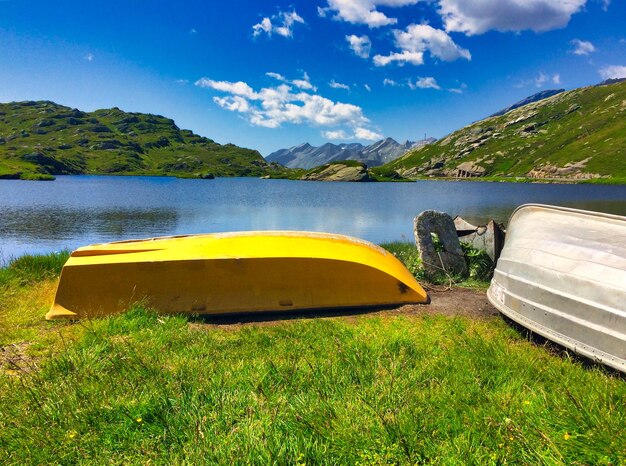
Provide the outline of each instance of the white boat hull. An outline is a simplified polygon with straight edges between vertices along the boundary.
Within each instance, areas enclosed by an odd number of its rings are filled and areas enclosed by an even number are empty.
[[[488,294],[490,302],[509,318],[537,333],[582,355],[603,363],[622,372],[626,372],[626,217],[543,205],[524,205],[514,212],[508,226],[505,245],[497,265]]]

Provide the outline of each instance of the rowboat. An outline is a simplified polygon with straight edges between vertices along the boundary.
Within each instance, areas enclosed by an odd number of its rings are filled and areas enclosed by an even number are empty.
[[[428,295],[401,262],[384,249],[362,240],[341,235],[306,232],[275,231],[271,232],[245,232],[165,237],[91,245],[75,250],[63,267],[54,302],[45,318],[52,319],[95,317],[121,312],[140,302],[162,313],[213,314],[246,313],[275,311],[367,307],[379,307],[411,303],[425,303],[429,301]]]
[[[453,220],[459,241],[470,245],[479,250],[485,251],[494,264],[497,262],[504,243],[505,233],[502,227],[493,220],[491,220],[485,225],[476,226],[468,222],[460,216],[456,216]]]
[[[506,240],[488,292],[488,299],[501,313],[530,330],[579,354],[600,362],[620,371],[626,372],[626,217],[559,207],[529,204],[520,207],[512,214],[507,230]]]

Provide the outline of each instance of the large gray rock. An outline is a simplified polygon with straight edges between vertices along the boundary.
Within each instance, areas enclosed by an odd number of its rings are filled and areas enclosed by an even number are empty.
[[[427,276],[432,277],[447,275],[466,277],[469,273],[452,218],[447,213],[429,210],[421,213],[414,220],[414,234],[420,258]],[[431,233],[437,234],[444,251],[436,251]]]

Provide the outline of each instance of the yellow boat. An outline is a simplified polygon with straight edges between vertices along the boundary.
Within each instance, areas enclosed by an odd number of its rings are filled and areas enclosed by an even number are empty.
[[[429,297],[410,272],[390,252],[365,241],[341,235],[306,232],[275,231],[271,232],[245,232],[166,237],[91,245],[74,250],[63,268],[54,302],[45,319],[72,319],[107,315],[122,312],[137,302],[142,302],[162,313],[215,314],[382,306],[429,302]]]

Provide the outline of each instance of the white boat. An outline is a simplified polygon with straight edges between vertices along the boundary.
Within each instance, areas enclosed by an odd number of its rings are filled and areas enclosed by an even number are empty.
[[[620,371],[626,372],[626,217],[595,212],[543,205],[528,204],[520,207],[512,214],[507,230],[506,240],[487,294],[490,302],[506,316],[525,327],[579,354],[600,362]]]

